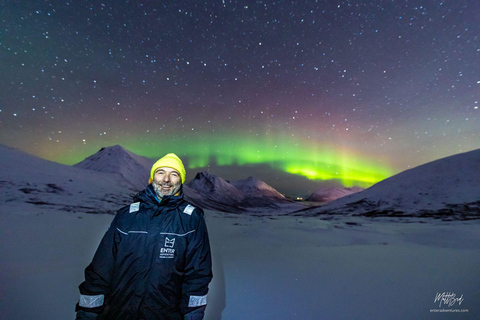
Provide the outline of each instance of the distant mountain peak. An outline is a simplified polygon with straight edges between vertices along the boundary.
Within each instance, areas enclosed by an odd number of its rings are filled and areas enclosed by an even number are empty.
[[[74,167],[101,172],[111,173],[115,173],[120,175],[127,181],[133,185],[136,189],[141,190],[147,185],[150,174],[150,169],[154,162],[154,160],[136,154],[126,149],[119,145],[108,147],[103,147],[96,153],[88,157],[84,160],[74,165]]]
[[[85,160],[89,159],[91,161],[99,158],[100,157],[109,157],[113,156],[117,157],[121,155],[128,156],[133,157],[131,158],[139,157],[141,157],[128,150],[119,145],[116,145],[108,147],[103,147],[97,152],[91,156],[86,158]]]
[[[209,172],[198,172],[194,179],[187,184],[184,189],[187,199],[196,205],[206,208],[230,212],[242,212],[256,208],[253,210],[261,210],[266,208],[273,209],[281,207],[279,206],[291,205],[290,201],[286,200],[282,194],[264,182],[251,176],[245,179],[230,182]]]
[[[328,202],[362,191],[363,189],[359,187],[351,187],[351,188],[339,186],[330,186],[317,190],[308,197],[307,201],[323,202],[324,203]]]
[[[188,186],[201,194],[223,194],[221,195],[229,194],[230,197],[236,201],[241,201],[244,197],[238,189],[225,180],[215,175],[205,171],[196,173],[195,178],[188,183]]]
[[[283,195],[275,189],[263,181],[253,177],[254,176],[249,176],[248,178],[230,182],[232,185],[241,190],[246,194],[250,196],[264,196],[276,198],[284,199]]]

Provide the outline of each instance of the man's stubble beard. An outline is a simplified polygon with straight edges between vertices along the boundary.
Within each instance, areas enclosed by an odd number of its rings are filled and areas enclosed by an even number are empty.
[[[171,191],[167,192],[163,192],[161,189],[162,184],[161,183],[159,184],[153,180],[152,185],[156,194],[158,198],[162,199],[164,196],[168,196],[177,194],[179,191],[181,187],[181,184],[178,184],[178,186],[174,187]],[[165,183],[164,186],[173,186],[173,185],[169,183]]]

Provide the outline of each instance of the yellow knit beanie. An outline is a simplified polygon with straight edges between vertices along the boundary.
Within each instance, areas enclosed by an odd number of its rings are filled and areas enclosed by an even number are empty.
[[[167,167],[174,169],[180,173],[182,184],[185,182],[186,172],[183,164],[181,160],[178,156],[173,153],[169,153],[160,159],[152,166],[151,171],[150,177],[149,184],[152,183],[154,174],[155,172],[158,168]]]

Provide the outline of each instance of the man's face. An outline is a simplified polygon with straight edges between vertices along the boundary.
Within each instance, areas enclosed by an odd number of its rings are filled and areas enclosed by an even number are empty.
[[[181,185],[181,177],[178,171],[174,169],[167,167],[161,167],[156,170],[154,174],[153,179],[152,185],[158,197],[162,198],[163,196],[176,195],[180,189]]]

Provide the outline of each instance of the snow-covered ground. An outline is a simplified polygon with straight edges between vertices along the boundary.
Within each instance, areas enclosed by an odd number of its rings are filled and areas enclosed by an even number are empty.
[[[480,315],[480,230],[478,220],[467,222],[444,222],[428,220],[414,220],[410,223],[384,219],[373,220],[362,217],[337,217],[328,221],[313,217],[275,216],[252,216],[206,211],[206,218],[210,234],[214,264],[214,279],[211,285],[206,319],[444,319],[478,319]],[[27,203],[1,208],[0,223],[1,279],[0,313],[3,320],[29,319],[74,320],[74,306],[78,299],[78,286],[83,278],[83,272],[113,216],[66,212]],[[436,295],[446,292],[463,298],[450,306],[435,301]],[[468,310],[468,312],[431,312],[431,310]]]

